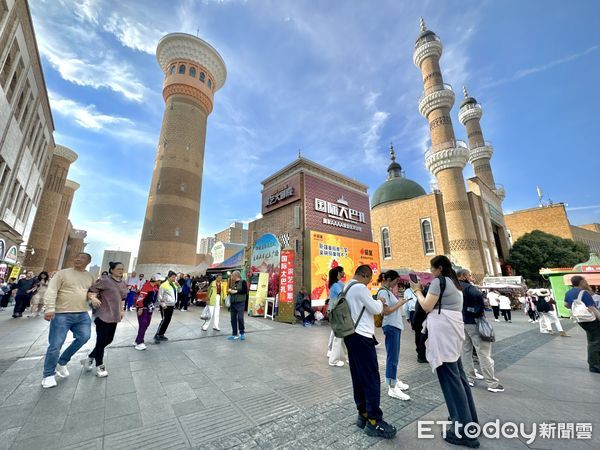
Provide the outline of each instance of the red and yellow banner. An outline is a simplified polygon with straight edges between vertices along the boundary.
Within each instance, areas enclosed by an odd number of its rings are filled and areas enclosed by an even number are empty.
[[[294,257],[295,253],[294,250],[288,249],[281,250],[280,267],[280,278],[279,303],[294,302]]]
[[[310,231],[309,243],[310,249],[310,284],[311,299],[328,299],[328,274],[330,269],[340,266],[344,268],[346,276],[345,283],[351,279],[357,267],[364,264],[369,265],[373,271],[373,279],[369,287],[374,294],[377,290],[378,286],[376,282],[380,272],[380,261],[378,243],[360,240],[320,232]]]

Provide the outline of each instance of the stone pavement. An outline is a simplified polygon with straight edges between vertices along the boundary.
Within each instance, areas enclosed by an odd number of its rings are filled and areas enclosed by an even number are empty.
[[[399,428],[398,436],[390,442],[368,437],[354,425],[355,415],[348,369],[329,367],[324,353],[329,333],[328,325],[306,328],[246,317],[248,341],[226,341],[230,329],[226,310],[221,315],[221,332],[200,332],[199,308],[192,307],[187,314],[176,311],[167,335],[172,340],[139,353],[131,346],[138,325],[134,313],[128,313],[104,359],[110,375],[104,380],[82,370],[77,360],[92,348],[94,337],[69,364],[70,376],[53,389],[43,390],[40,385],[48,324],[42,319],[11,319],[9,311],[0,312],[0,448],[22,449],[69,448],[85,449],[156,448],[452,448],[437,435],[434,440],[417,439],[416,419],[445,420],[447,414],[436,377],[427,365],[416,363],[412,330],[403,334],[399,377],[411,385],[411,401],[403,402],[390,398],[382,385],[382,407],[386,419]],[[578,327],[571,328],[572,339],[543,335],[518,312],[513,323],[495,323],[498,341],[493,349],[497,373],[507,392],[492,395],[481,384],[473,389],[481,422],[492,420],[526,422],[529,428],[532,422],[587,422],[598,428],[600,399],[598,375],[587,372],[584,332]],[[482,439],[482,448],[600,448],[600,435],[595,429],[592,440],[556,440],[539,439],[527,446],[522,439]],[[383,381],[385,364],[385,347],[377,348]],[[157,328],[156,314],[147,336]],[[380,329],[377,337],[383,342]]]

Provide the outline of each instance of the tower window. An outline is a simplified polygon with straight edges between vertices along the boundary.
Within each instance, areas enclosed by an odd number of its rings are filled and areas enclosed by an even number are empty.
[[[170,74],[174,74],[176,70],[176,66],[174,65],[172,66],[171,66],[170,70]]]
[[[178,227],[176,227],[174,232],[175,236],[175,237],[179,237],[180,235],[180,228]]]
[[[213,88],[212,87],[212,84],[210,79],[208,79],[207,84],[209,89]]]
[[[157,190],[160,190],[161,184],[160,178],[157,184]]]
[[[183,64],[182,63],[179,67],[179,69],[178,73],[181,74],[185,74],[186,66]]]
[[[205,82],[205,80],[206,76],[204,72],[200,72],[200,74],[199,78],[201,82]]]
[[[387,228],[382,228],[381,233],[381,239],[383,251],[383,257],[387,259],[392,257],[391,246],[390,236],[389,229]]]
[[[422,219],[421,224],[422,242],[423,240],[424,251],[426,255],[433,254],[435,253],[434,241],[433,236],[431,223],[431,219]]]
[[[189,71],[189,75],[192,77],[195,77],[196,75],[196,68],[192,67],[191,67]]]
[[[183,181],[180,185],[180,191],[185,192],[186,188],[185,182],[184,184]]]

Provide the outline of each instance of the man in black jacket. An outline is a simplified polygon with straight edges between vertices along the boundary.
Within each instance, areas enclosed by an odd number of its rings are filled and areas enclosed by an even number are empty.
[[[491,357],[492,343],[487,341],[483,341],[479,334],[476,319],[484,316],[484,294],[475,287],[472,283],[472,275],[467,269],[461,269],[457,273],[463,293],[463,317],[465,333],[462,360],[465,372],[469,380],[469,385],[474,386],[476,376],[473,361],[473,346],[478,354],[481,369],[489,392],[503,392],[504,388],[494,374],[494,362]]]

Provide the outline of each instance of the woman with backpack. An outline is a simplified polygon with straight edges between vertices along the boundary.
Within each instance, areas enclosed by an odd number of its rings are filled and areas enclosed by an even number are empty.
[[[386,358],[386,383],[388,386],[388,394],[390,397],[402,400],[410,400],[410,396],[402,391],[410,387],[397,378],[397,368],[399,360],[400,344],[400,339],[403,328],[402,306],[406,303],[406,299],[399,300],[392,292],[393,288],[397,286],[400,280],[399,273],[393,270],[389,270],[380,274],[377,281],[382,285],[377,294],[377,298],[383,302],[383,315],[382,328],[385,336]]]
[[[471,447],[479,447],[479,439],[466,437],[465,432],[472,433],[477,430],[465,429],[466,424],[479,422],[471,390],[461,362],[461,357],[465,336],[462,309],[463,305],[463,296],[458,278],[449,259],[443,255],[438,255],[431,260],[431,272],[436,278],[432,281],[426,296],[423,295],[421,283],[410,283],[420,305],[428,314],[424,324],[424,329],[427,333],[427,359],[438,378],[452,423],[444,438],[449,443]]]
[[[333,331],[331,331],[328,346],[327,356],[329,359],[329,365],[333,367],[340,367],[344,366],[343,356],[345,355],[347,361],[347,351],[342,338],[335,338]],[[340,295],[344,288],[344,284],[342,281],[345,275],[343,266],[338,266],[331,269],[330,268],[328,281],[329,295],[330,301],[335,299]]]

